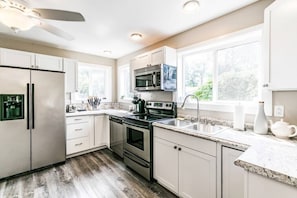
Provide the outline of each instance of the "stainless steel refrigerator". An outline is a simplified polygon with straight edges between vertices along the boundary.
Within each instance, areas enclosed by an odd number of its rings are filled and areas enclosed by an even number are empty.
[[[66,153],[65,114],[64,89],[64,79],[65,74],[62,72],[57,72],[0,66],[0,178],[3,178],[50,165],[65,161]]]

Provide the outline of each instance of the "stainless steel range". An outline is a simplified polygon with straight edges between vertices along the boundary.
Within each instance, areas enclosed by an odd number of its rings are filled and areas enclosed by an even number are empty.
[[[154,121],[158,121],[171,118],[175,118],[177,115],[177,106],[175,102],[167,102],[147,101],[146,104],[146,113],[144,114],[133,115],[125,117],[124,118],[125,135],[124,142],[124,160],[125,164],[137,172],[148,180],[151,180],[153,176],[153,141],[153,129],[152,124]]]

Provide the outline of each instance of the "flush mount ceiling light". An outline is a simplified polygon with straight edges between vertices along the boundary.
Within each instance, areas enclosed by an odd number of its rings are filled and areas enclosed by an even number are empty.
[[[198,10],[199,6],[200,6],[199,1],[195,0],[189,0],[185,2],[183,6],[183,10],[186,12],[192,12],[196,10]]]
[[[133,40],[138,40],[142,39],[142,34],[138,33],[134,33],[130,35],[130,38]]]
[[[112,51],[108,50],[104,50],[103,53],[106,55],[112,55]]]

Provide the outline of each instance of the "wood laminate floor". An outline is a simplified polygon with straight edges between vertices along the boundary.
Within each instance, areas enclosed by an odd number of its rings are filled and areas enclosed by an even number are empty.
[[[0,181],[0,198],[48,198],[102,198],[100,197],[112,198],[116,197],[123,198],[155,198],[162,197],[166,198],[177,197],[156,183],[152,183],[148,182],[130,169],[126,167],[120,159],[111,153],[108,149],[98,151],[69,159],[68,159],[65,164],[23,176],[2,181]]]

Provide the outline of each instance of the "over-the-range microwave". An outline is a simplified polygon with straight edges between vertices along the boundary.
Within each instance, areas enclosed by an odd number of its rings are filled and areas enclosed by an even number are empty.
[[[164,64],[161,64],[148,67],[147,67],[134,70],[135,90],[138,91],[175,91],[177,86],[177,70],[176,66],[172,66]]]

